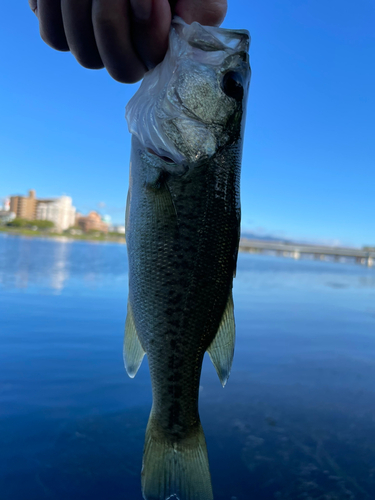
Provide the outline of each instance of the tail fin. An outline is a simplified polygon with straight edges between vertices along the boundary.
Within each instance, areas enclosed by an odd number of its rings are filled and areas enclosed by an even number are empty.
[[[155,422],[151,417],[147,426],[142,471],[142,492],[145,500],[166,500],[172,497],[181,500],[213,500],[213,497],[206,444],[203,430],[200,424],[195,433],[184,440],[174,443],[163,439],[162,435],[157,430]]]

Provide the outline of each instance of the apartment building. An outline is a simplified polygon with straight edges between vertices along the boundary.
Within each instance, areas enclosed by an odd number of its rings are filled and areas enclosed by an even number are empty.
[[[32,220],[36,218],[37,203],[36,194],[35,190],[29,190],[28,196],[10,196],[10,211],[15,213],[17,218],[20,218]]]

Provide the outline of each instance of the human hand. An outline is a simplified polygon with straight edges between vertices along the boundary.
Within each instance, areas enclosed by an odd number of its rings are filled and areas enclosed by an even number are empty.
[[[38,17],[41,37],[50,46],[59,51],[71,51],[79,63],[86,68],[95,69],[105,68],[114,79],[123,83],[133,83],[141,79],[146,71],[162,61],[168,47],[168,37],[172,15],[178,15],[188,23],[196,21],[204,25],[220,25],[226,13],[227,0],[57,0],[29,0],[30,7]]]

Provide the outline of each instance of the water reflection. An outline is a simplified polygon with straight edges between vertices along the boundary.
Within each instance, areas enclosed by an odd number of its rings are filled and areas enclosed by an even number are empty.
[[[50,287],[55,290],[58,291],[63,289],[65,280],[69,277],[69,273],[67,267],[67,263],[69,258],[71,245],[69,242],[64,241],[59,244],[54,246],[52,250],[52,258]]]
[[[0,239],[0,283],[9,288],[26,288],[30,285],[43,284],[49,288],[58,292],[63,289],[64,283],[69,276],[69,272],[67,265],[69,260],[71,243],[68,241],[47,241],[13,237],[3,235]]]
[[[89,288],[94,288],[108,279],[113,279],[113,283],[126,282],[127,276],[126,247],[122,245],[74,241],[64,238],[55,239],[29,238],[18,237],[7,235],[0,235],[0,285],[9,288],[43,287],[59,294],[68,285],[74,286],[74,282],[83,278]]]

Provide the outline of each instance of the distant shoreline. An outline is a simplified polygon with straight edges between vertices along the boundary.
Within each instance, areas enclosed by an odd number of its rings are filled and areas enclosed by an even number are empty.
[[[14,236],[33,237],[53,239],[59,241],[64,240],[96,242],[113,243],[125,244],[126,242],[125,237],[120,235],[118,237],[114,236],[108,236],[101,234],[98,236],[91,234],[87,234],[75,235],[71,234],[55,233],[44,231],[36,231],[29,229],[16,229],[5,227],[0,227],[0,234],[5,234]]]

